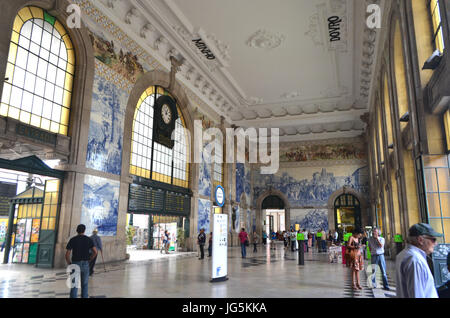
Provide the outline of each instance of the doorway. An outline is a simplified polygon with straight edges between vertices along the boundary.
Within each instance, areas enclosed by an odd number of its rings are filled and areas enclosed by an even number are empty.
[[[361,213],[361,208],[359,200],[354,196],[350,194],[343,194],[336,199],[334,204],[335,216],[335,224],[337,231],[341,230],[344,233],[350,233],[356,228],[362,228]]]

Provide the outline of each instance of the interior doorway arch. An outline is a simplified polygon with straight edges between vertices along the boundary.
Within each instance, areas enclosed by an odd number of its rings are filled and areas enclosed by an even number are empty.
[[[284,222],[286,229],[289,229],[291,225],[290,222],[290,205],[288,200],[286,196],[281,192],[277,190],[267,190],[259,196],[256,202],[256,222],[257,224],[256,229],[257,233],[261,233],[264,229],[265,222],[265,215],[263,215],[263,211],[268,208],[272,206],[276,209],[282,205],[285,212],[285,218]],[[264,208],[262,207],[264,202]]]

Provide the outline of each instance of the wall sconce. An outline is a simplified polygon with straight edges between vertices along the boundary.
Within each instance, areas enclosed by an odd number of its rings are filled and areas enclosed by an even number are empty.
[[[390,144],[389,146],[388,144],[388,149],[394,149],[394,144]]]

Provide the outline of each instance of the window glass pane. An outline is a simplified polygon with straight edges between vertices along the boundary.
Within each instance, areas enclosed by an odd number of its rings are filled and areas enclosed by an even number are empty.
[[[443,217],[450,217],[450,193],[440,193],[441,204]]]
[[[439,194],[437,193],[429,193],[428,195],[427,193],[428,206],[429,216],[432,217],[441,217],[441,213],[439,201]]]
[[[442,219],[438,218],[439,219],[430,219],[429,222],[430,226],[437,232],[443,234],[443,232]],[[442,238],[437,238],[438,243],[443,243],[444,239]]]
[[[434,169],[424,169],[425,175],[426,187],[426,191],[429,192],[437,192],[437,187],[436,170]]]
[[[443,169],[437,169],[438,178],[439,182],[439,191],[450,191],[450,169],[446,168],[441,168]]]
[[[30,19],[29,21],[25,22],[20,31],[21,36],[25,37],[25,38],[29,39],[31,38],[32,22]]]
[[[70,105],[73,78],[66,79],[66,71],[73,73],[74,68],[71,64],[70,69],[65,61],[68,57],[67,49],[73,47],[68,36],[60,23],[56,23],[58,30],[54,29],[55,18],[38,8],[34,7],[25,7],[19,12],[28,19],[22,26],[20,18],[16,19],[15,25],[17,33],[13,32],[12,34],[6,74],[9,83],[13,84],[12,88],[4,84],[7,89],[3,92],[0,109],[1,114],[23,121],[44,129],[50,129],[54,132],[67,134],[67,126],[60,128],[60,119],[65,119],[64,125],[68,125],[68,109]],[[53,103],[66,106],[67,110],[62,117],[61,107],[52,107]],[[46,120],[40,120],[43,108]],[[71,59],[73,64],[75,59],[73,49]],[[64,32],[65,38],[63,42],[60,32]],[[57,83],[60,89],[55,89]],[[46,22],[41,19],[45,16]],[[53,118],[53,123],[48,121]],[[25,94],[22,89],[27,90]],[[41,97],[46,98],[44,102]],[[14,43],[19,43],[19,47]]]
[[[443,243],[447,244],[450,244],[450,219],[443,219],[443,224],[444,232],[445,238],[444,236],[445,242]]]

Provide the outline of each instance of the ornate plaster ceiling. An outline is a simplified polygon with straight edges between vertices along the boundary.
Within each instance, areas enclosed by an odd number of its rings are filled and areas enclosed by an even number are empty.
[[[377,32],[366,27],[366,9],[369,1],[351,0],[107,0],[97,0],[92,3],[133,38],[138,40],[164,65],[168,65],[169,58],[173,55],[182,61],[181,74],[176,77],[231,124],[243,127],[280,127],[281,141],[309,140],[359,136],[363,133],[365,125],[360,117],[368,111],[369,90],[372,79],[372,65],[375,59]],[[329,17],[339,24],[339,40],[330,41]],[[376,0],[369,3],[381,3]]]

